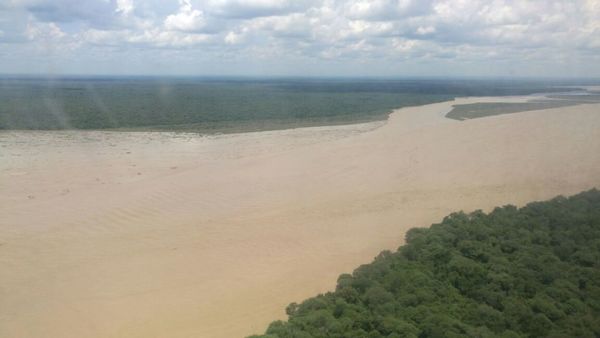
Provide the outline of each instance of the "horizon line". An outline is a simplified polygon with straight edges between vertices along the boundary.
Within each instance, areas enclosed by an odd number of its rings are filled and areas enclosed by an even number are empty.
[[[558,81],[562,80],[575,81],[579,80],[588,81],[600,81],[600,77],[562,76],[523,76],[501,75],[392,75],[388,76],[376,75],[293,75],[267,74],[254,75],[248,74],[236,74],[238,75],[226,74],[219,75],[211,74],[96,74],[92,73],[84,74],[77,74],[65,73],[61,74],[19,73],[0,73],[0,78],[58,79],[87,79],[130,78],[141,78],[153,79],[160,78],[183,79],[313,79],[334,80],[338,79],[390,80],[412,80],[416,79],[429,80],[535,80]]]

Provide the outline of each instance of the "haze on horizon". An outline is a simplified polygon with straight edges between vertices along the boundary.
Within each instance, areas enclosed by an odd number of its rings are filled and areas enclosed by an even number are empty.
[[[553,1],[403,0],[348,1],[326,0],[177,0],[168,1],[150,0],[1,0],[0,5],[0,74],[195,75],[306,76],[511,76],[600,77],[600,0]]]

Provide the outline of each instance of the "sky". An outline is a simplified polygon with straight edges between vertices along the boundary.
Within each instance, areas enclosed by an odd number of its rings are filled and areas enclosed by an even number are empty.
[[[70,74],[101,75],[351,76],[468,76],[545,77],[600,77],[600,0],[357,0],[8,0],[0,0],[0,74],[66,75]]]

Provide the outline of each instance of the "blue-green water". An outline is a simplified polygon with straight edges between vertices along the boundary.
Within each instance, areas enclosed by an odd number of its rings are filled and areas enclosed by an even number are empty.
[[[53,78],[2,77],[0,81],[0,129],[141,129],[198,131],[204,133],[280,129],[293,127],[362,122],[384,119],[392,109],[443,101],[461,96],[516,95],[542,92],[558,92],[569,90],[565,86],[575,84],[570,82],[451,79],[280,79],[218,78],[82,77]]]

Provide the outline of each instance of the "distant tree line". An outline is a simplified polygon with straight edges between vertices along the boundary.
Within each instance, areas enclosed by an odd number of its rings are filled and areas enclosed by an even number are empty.
[[[137,129],[191,131],[206,133],[251,131],[385,120],[390,111],[397,108],[446,101],[459,96],[482,96],[528,94],[538,92],[557,92],[570,90],[555,83],[533,81],[467,80],[438,80],[330,79],[221,79],[116,77],[36,79],[32,78],[0,78],[0,130],[109,129]]]
[[[357,337],[600,337],[600,192],[594,189],[569,198],[558,197],[546,202],[536,202],[519,209],[513,206],[497,208],[488,214],[478,211],[468,214],[454,213],[429,228],[415,228],[406,233],[406,244],[395,252],[383,251],[371,263],[360,267],[351,274],[344,274],[339,277],[335,291],[306,300],[300,304],[292,303],[287,307],[288,321],[276,321],[270,324],[265,334],[253,338]]]

